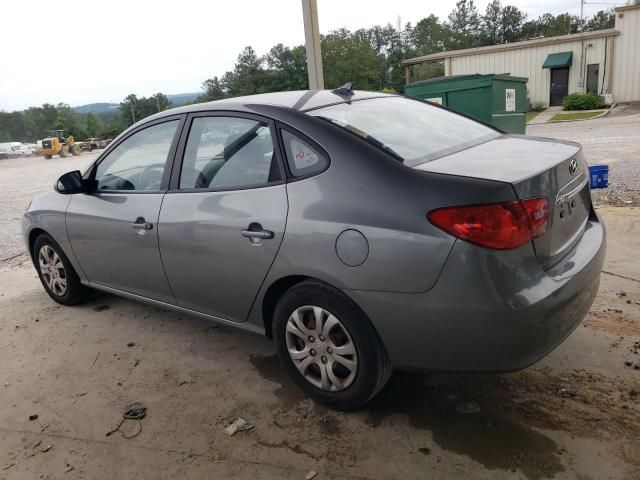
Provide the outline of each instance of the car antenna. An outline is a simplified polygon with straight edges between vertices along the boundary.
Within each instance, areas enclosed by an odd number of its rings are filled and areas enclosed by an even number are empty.
[[[332,89],[332,93],[342,96],[349,97],[353,96],[354,94],[352,86],[352,82],[348,82],[343,85],[333,90]]]

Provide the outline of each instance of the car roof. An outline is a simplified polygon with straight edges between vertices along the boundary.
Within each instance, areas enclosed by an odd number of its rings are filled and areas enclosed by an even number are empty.
[[[296,91],[276,92],[229,98],[215,101],[195,104],[171,109],[154,115],[146,119],[155,119],[171,115],[212,110],[231,110],[250,111],[252,106],[259,105],[270,105],[282,107],[304,112],[326,106],[371,98],[395,96],[389,94],[354,90],[352,96],[346,97],[329,90],[302,90]]]

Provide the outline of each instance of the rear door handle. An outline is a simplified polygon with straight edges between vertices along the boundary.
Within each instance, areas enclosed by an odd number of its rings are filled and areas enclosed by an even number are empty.
[[[135,222],[131,223],[132,228],[133,228],[137,230],[150,230],[153,228],[153,224],[148,222],[143,218],[145,217],[138,217]]]
[[[246,229],[241,231],[241,235],[244,237],[249,238],[266,239],[270,239],[274,238],[274,234],[272,231],[264,230],[254,231]]]
[[[252,222],[247,229],[241,230],[241,235],[244,237],[249,239],[251,245],[258,246],[262,244],[264,239],[274,239],[274,231],[265,230],[260,223]]]

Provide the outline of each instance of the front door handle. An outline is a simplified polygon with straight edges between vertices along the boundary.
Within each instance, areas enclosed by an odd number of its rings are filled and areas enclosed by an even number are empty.
[[[138,217],[134,223],[131,223],[132,228],[136,229],[137,230],[150,230],[153,228],[153,224],[148,222],[143,218],[145,217]]]

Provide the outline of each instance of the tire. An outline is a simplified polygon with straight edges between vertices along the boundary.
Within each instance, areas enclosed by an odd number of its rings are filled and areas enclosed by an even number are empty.
[[[46,159],[52,159],[52,155],[49,155],[45,154],[44,157]]]
[[[80,147],[79,146],[74,144],[74,145],[70,147],[70,151],[73,156],[79,156],[81,153]]]
[[[285,371],[309,397],[340,410],[352,410],[361,407],[377,394],[387,382],[392,371],[386,351],[377,333],[364,313],[355,303],[340,291],[326,284],[316,281],[305,281],[294,286],[283,295],[276,306],[273,325],[274,339],[278,355]],[[316,328],[318,317],[323,328]],[[295,356],[295,361],[290,352]]]
[[[40,234],[34,243],[33,252],[33,259],[38,275],[45,290],[50,297],[58,303],[65,305],[74,305],[79,303],[86,297],[86,288],[80,283],[80,279],[66,256],[58,244],[48,234]],[[64,289],[60,287],[66,282]],[[51,268],[47,267],[51,264]]]

